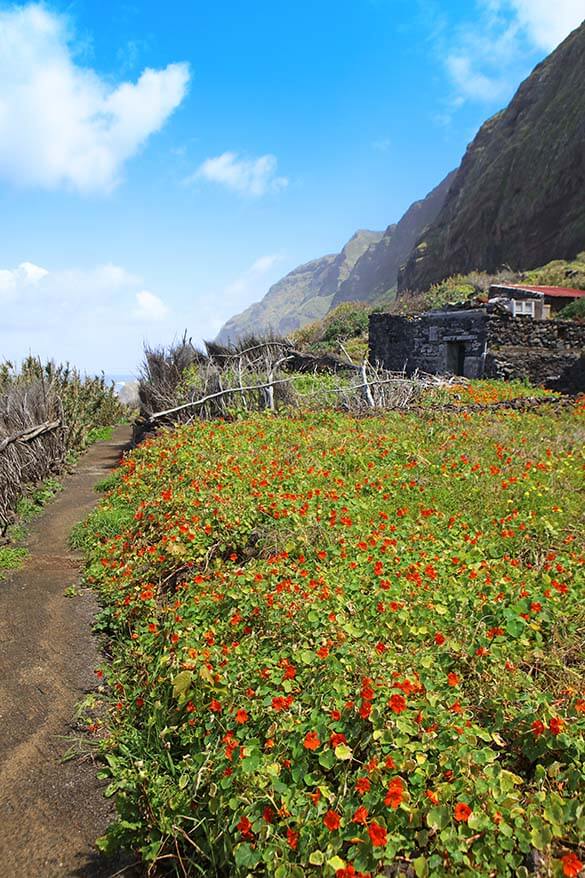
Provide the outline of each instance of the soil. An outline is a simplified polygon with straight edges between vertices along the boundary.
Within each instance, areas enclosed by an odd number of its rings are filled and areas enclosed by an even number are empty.
[[[79,585],[81,561],[67,546],[71,527],[87,515],[100,498],[93,488],[117,463],[130,438],[130,427],[119,427],[110,441],[94,445],[80,460],[74,472],[65,479],[63,491],[32,525],[27,544],[31,554],[22,570],[15,572],[7,582],[0,582],[0,874],[14,878],[107,878],[125,867],[129,861],[111,862],[99,856],[93,843],[103,833],[112,815],[112,804],[104,798],[92,759],[62,760],[78,735],[74,717],[77,703],[96,687],[95,669],[100,662],[99,645],[91,630],[98,605],[92,592],[81,587],[75,596],[66,596],[66,588]]]

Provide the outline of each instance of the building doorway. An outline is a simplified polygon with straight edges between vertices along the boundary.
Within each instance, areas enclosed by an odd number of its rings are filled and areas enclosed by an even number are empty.
[[[450,374],[458,376],[465,376],[465,342],[447,342],[447,362],[446,364],[447,370]]]

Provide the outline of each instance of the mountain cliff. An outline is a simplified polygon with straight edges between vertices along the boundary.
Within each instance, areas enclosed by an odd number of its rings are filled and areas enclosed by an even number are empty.
[[[379,242],[371,245],[357,261],[349,276],[340,286],[332,302],[332,308],[345,301],[359,301],[374,302],[396,287],[400,268],[407,259],[426,228],[433,223],[443,206],[456,172],[453,171],[433,190],[424,199],[414,202],[397,224],[390,225]]]
[[[285,335],[306,324],[321,318],[326,314],[337,291],[349,275],[356,262],[369,247],[380,241],[383,233],[359,229],[338,254],[328,255],[299,266],[271,287],[261,301],[252,305],[240,314],[227,321],[218,334],[217,341],[223,343],[232,342],[249,333],[259,333],[270,330]]]
[[[399,291],[423,290],[450,275],[480,269],[493,272],[505,263],[515,269],[529,269],[554,259],[571,259],[584,248],[585,239],[585,23],[566,39],[531,75],[520,87],[508,107],[485,123],[469,147],[451,185],[443,207],[427,232],[423,234],[399,278]]]

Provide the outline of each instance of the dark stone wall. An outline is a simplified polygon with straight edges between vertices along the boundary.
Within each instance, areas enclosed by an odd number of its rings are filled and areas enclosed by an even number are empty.
[[[487,333],[486,313],[482,310],[467,310],[463,311],[438,311],[411,318],[399,317],[387,314],[371,314],[369,324],[369,338],[370,360],[373,364],[378,363],[392,371],[405,371],[411,375],[416,369],[433,374],[451,374],[457,372],[457,352],[460,347],[463,361],[463,373],[467,378],[479,377],[483,375]]]
[[[559,321],[555,320],[535,321],[528,317],[510,318],[488,315],[488,355],[486,359],[485,376],[506,379],[516,378],[528,380],[532,384],[554,387],[572,392],[578,392],[585,389],[583,381],[583,369],[576,365],[583,353],[585,346],[585,325],[569,321]]]
[[[570,321],[548,320],[536,321],[528,317],[511,317],[492,315],[488,315],[488,346],[490,351],[505,346],[520,346],[557,351],[557,352],[582,350],[585,346],[585,325]]]
[[[571,392],[583,391],[583,368],[576,365],[585,347],[585,325],[567,321],[536,321],[528,317],[515,317],[490,314],[482,309],[434,311],[415,317],[403,317],[380,313],[371,314],[369,322],[370,361],[392,371],[405,371],[411,375],[416,369],[433,374],[459,374],[461,364],[463,373],[468,378],[485,377],[527,380],[534,384],[570,388]]]

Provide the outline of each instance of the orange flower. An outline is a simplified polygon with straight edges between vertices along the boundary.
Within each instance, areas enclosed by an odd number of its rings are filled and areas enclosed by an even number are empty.
[[[332,810],[328,810],[323,820],[324,824],[329,831],[334,831],[339,829],[340,823],[340,815],[336,812]]]
[[[359,824],[367,825],[368,810],[363,806],[359,806],[356,810],[352,818],[352,822]]]
[[[558,717],[554,717],[549,720],[549,728],[550,732],[554,735],[558,735],[562,730],[564,726],[564,721]]]
[[[448,675],[447,679],[449,686],[450,686],[454,687],[458,685],[460,681],[460,677],[456,674],[452,672],[451,671]]]
[[[426,790],[425,795],[433,805],[437,805],[439,802],[439,798],[437,793],[431,790]]]
[[[373,821],[368,828],[368,832],[371,842],[374,847],[385,847],[387,843],[387,834],[386,829],[375,821]]]
[[[399,777],[395,777],[390,783],[384,800],[385,804],[393,809],[397,809],[403,800],[404,796],[404,781]]]
[[[309,731],[306,735],[304,739],[304,747],[309,750],[315,750],[319,747],[321,743],[319,738],[317,732],[313,731]]]
[[[238,724],[245,724],[248,720],[248,715],[247,711],[243,709],[240,709],[236,712],[235,719]]]
[[[356,791],[361,795],[366,793],[371,789],[371,784],[370,780],[366,777],[362,777],[357,779],[355,786]]]
[[[388,701],[388,705],[394,713],[399,714],[406,709],[406,700],[403,695],[397,694],[393,694]]]
[[[467,822],[467,821],[472,813],[472,809],[464,802],[460,802],[455,805],[454,810],[454,815],[455,819],[459,822]]]
[[[578,858],[574,852],[569,852],[563,856],[561,861],[563,866],[563,875],[569,878],[577,878],[584,865]]]

